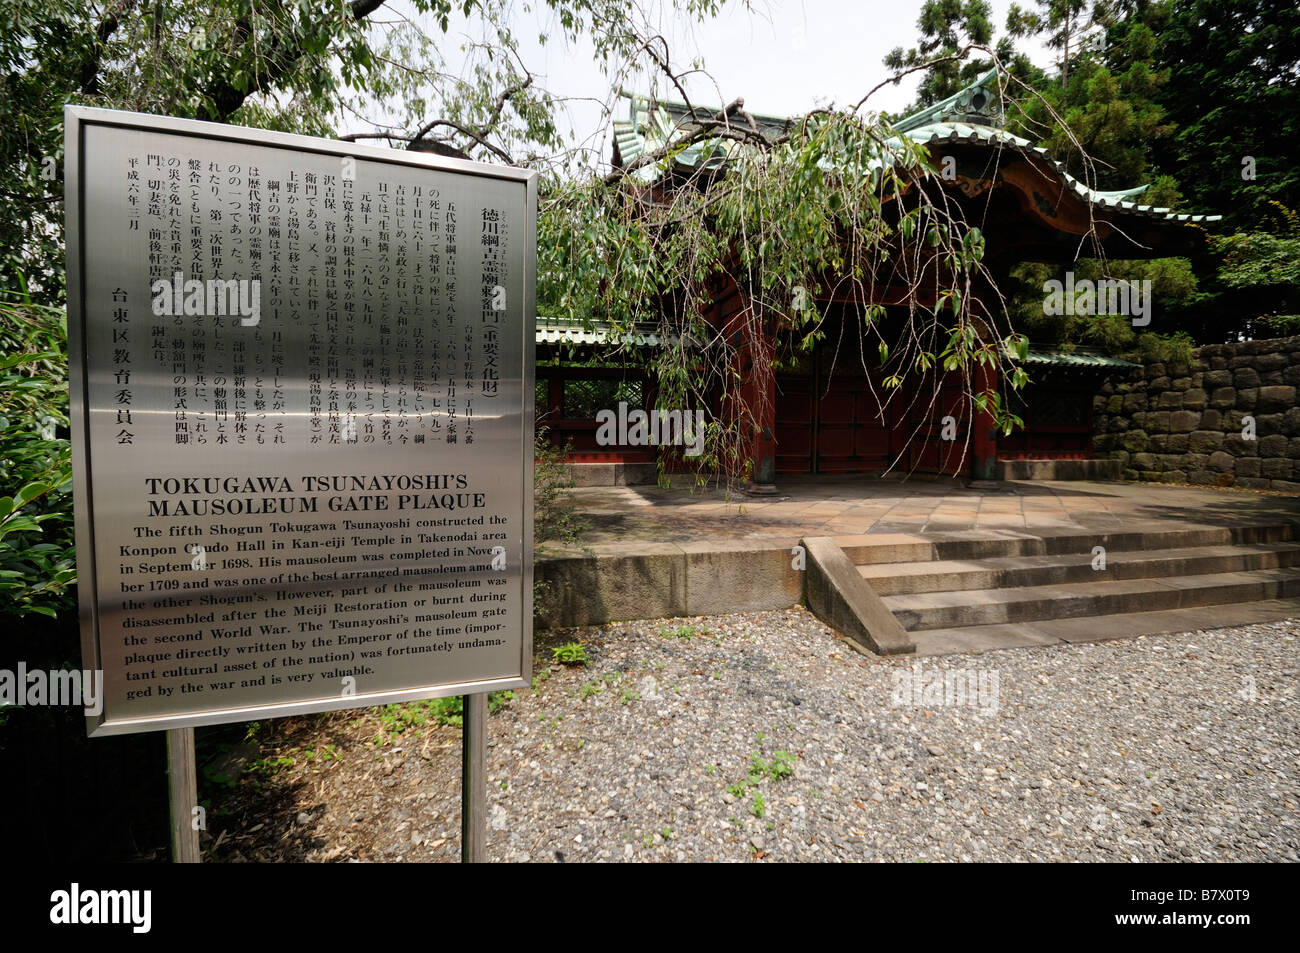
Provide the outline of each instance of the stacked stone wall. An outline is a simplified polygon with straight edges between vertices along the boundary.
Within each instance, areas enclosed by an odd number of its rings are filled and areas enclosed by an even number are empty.
[[[1196,351],[1190,367],[1154,362],[1106,379],[1094,400],[1094,450],[1096,457],[1119,459],[1124,479],[1300,491],[1300,407],[1296,402],[1300,383],[1300,336],[1286,338],[1205,346]]]

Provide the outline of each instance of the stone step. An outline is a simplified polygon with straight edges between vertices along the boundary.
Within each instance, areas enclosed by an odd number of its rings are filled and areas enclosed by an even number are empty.
[[[836,541],[855,565],[956,560],[979,560],[1014,557],[1089,553],[1100,544],[1108,553],[1279,542],[1300,540],[1300,523],[1278,521],[1234,526],[1186,525],[1171,529],[1168,523],[1129,526],[1122,531],[1102,532],[1067,529],[1054,533],[1038,535],[977,530],[927,534],[871,534],[862,536],[836,537]]]
[[[1099,617],[1045,620],[1012,624],[993,624],[925,630],[913,634],[918,655],[946,654],[1129,638],[1165,633],[1204,630],[1300,618],[1300,597],[1229,604],[1116,614]]]
[[[1300,597],[1300,568],[1280,568],[1237,572],[1174,576],[1157,579],[1125,579],[1001,589],[991,588],[885,596],[882,601],[908,632],[935,629],[1075,618]]]
[[[1280,542],[1133,551],[1107,550],[1105,569],[1094,570],[1091,552],[1053,555],[1000,557],[980,560],[943,560],[859,565],[856,571],[882,596],[948,591],[1056,585],[1126,579],[1203,575],[1300,566],[1300,542]]]

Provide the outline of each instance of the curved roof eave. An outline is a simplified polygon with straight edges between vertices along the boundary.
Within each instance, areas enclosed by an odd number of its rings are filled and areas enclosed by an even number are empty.
[[[901,135],[923,146],[958,143],[1011,148],[1020,153],[1038,156],[1054,168],[1065,186],[1083,200],[1103,208],[1116,209],[1141,216],[1185,223],[1208,223],[1222,220],[1222,215],[1174,213],[1167,208],[1133,202],[1129,200],[1145,191],[1150,185],[1121,190],[1095,190],[1076,179],[1046,151],[996,125],[938,119],[975,89],[996,81],[995,68],[953,96],[902,119],[893,128],[895,134],[885,145],[892,152],[902,146]],[[630,99],[628,120],[614,120],[613,127],[619,157],[624,166],[668,143],[680,127],[668,110],[684,112],[690,108],[683,104],[655,101],[624,90],[619,94]],[[671,168],[684,173],[721,169],[742,146],[731,139],[700,142],[671,155]],[[645,184],[651,184],[671,170],[666,160],[640,167],[630,174]],[[791,119],[753,113],[749,115],[769,131],[788,125]],[[866,173],[872,175],[889,160],[897,161],[897,154],[877,158],[868,163]],[[823,160],[823,168],[835,168],[835,163]]]

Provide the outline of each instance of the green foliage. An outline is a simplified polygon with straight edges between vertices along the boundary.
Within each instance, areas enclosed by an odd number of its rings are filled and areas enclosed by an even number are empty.
[[[1260,230],[1208,236],[1208,246],[1218,257],[1218,270],[1207,283],[1207,289],[1198,308],[1198,315],[1210,334],[1202,332],[1202,339],[1233,339],[1237,331],[1245,331],[1254,337],[1283,336],[1294,333],[1294,323],[1287,318],[1300,305],[1300,215],[1278,202],[1270,200],[1264,204],[1270,215]]]
[[[566,461],[567,456],[572,450],[571,440],[561,448],[550,441],[548,428],[539,426],[535,431],[534,512],[534,540],[539,543],[552,540],[570,544],[577,543],[588,524],[577,512],[565,491],[576,485]]]
[[[330,3],[251,3],[247,0],[92,3],[88,0],[6,3],[0,24],[0,74],[5,80],[0,102],[0,202],[0,287],[15,287],[14,275],[26,274],[43,304],[58,304],[63,289],[61,188],[57,176],[45,178],[46,158],[62,164],[62,107],[75,103],[328,136],[342,123],[367,115],[385,124],[399,146],[423,128],[429,141],[473,158],[510,159],[517,150],[557,151],[563,139],[552,95],[535,83],[518,56],[520,43],[508,28],[514,7],[510,0],[409,0],[397,16],[378,0],[340,0]],[[587,38],[597,62],[613,67],[635,54],[641,45],[642,19],[619,0],[542,0],[533,7],[550,16],[539,40]],[[442,54],[452,30],[475,34],[464,42],[465,67],[453,71]],[[720,0],[687,0],[680,8],[690,17],[712,17]]]
[[[770,760],[764,760],[760,751],[756,750],[752,753],[746,779],[727,786],[726,791],[738,800],[744,798],[753,789],[751,812],[757,818],[762,818],[766,812],[766,804],[762,792],[757,787],[764,781],[776,783],[794,774],[795,757],[783,749],[776,751]],[[760,742],[766,737],[762,732],[757,736]]]
[[[429,725],[459,727],[463,725],[463,696],[430,699],[409,703],[385,705],[377,710],[381,729],[373,739],[373,744],[385,746],[412,728],[423,728]],[[488,693],[488,713],[493,714],[516,698],[514,691],[507,690]]]
[[[1063,85],[1068,85],[1071,72],[1085,49],[1085,37],[1098,22],[1104,21],[1107,13],[1107,4],[1093,0],[1091,16],[1088,14],[1089,0],[1032,0],[1038,11],[1024,8],[1013,2],[1009,8],[1006,25],[1009,33],[1015,37],[1043,37],[1048,47],[1060,51],[1060,73]]]
[[[244,767],[244,777],[250,781],[256,787],[280,773],[291,770],[295,765],[295,759],[290,755],[267,758],[262,758],[252,762]]]
[[[1161,362],[1174,366],[1191,367],[1196,343],[1186,332],[1177,332],[1171,335],[1160,335],[1152,333],[1143,333],[1137,337],[1137,351],[1143,360],[1149,362]]]
[[[706,636],[710,633],[708,629],[697,630],[693,625],[684,625],[673,629],[665,629],[660,631],[660,636],[666,638],[672,638],[685,640],[694,638],[698,636]]]
[[[756,784],[764,778],[776,782],[792,775],[795,761],[794,757],[784,750],[778,750],[774,755],[771,761],[764,761],[756,750],[751,757],[751,762],[749,772],[749,784]]]
[[[1259,319],[1258,324],[1269,337],[1286,337],[1300,335],[1300,315],[1271,315]]]
[[[62,313],[36,304],[25,294],[0,297],[0,540],[0,616],[22,616],[31,612],[51,616],[72,608],[71,586],[76,580],[71,493],[70,445],[65,435],[68,426],[65,328]]]
[[[516,693],[511,690],[501,690],[503,691],[491,692],[488,696],[488,711],[491,715],[517,698]]]
[[[331,744],[326,744],[321,747],[319,751],[314,747],[310,747],[304,750],[304,760],[310,763],[319,760],[324,763],[332,761],[342,761],[342,755],[338,750],[337,745]]]
[[[1153,66],[1155,35],[1165,16],[1160,3],[1138,9],[1120,21],[1104,22],[1093,34],[1107,37],[1104,52],[1093,46],[1080,48],[1083,3],[1071,0],[1063,4],[1052,3],[1044,14],[1022,17],[1013,32],[1026,36],[1048,33],[1050,44],[1065,52],[1065,37],[1070,36],[1071,54],[1062,73],[1041,79],[1032,93],[1023,93],[1008,114],[1008,128],[1048,150],[1075,178],[1101,190],[1126,189],[1149,183],[1150,145],[1174,130],[1157,96],[1168,80],[1168,73]],[[1166,179],[1142,196],[1142,201],[1174,206],[1178,195],[1172,179]],[[1018,16],[1014,5],[1009,20]]]
[[[882,61],[887,68],[897,71],[925,66],[914,109],[931,105],[954,94],[986,72],[992,63],[988,58],[973,58],[959,56],[967,45],[991,46],[995,31],[991,7],[985,0],[924,0],[917,24],[921,37],[916,46],[910,49],[895,47]],[[996,47],[998,58],[1005,64],[1013,64],[1017,58],[1010,40],[1004,38]]]
[[[1188,309],[1200,303],[1204,297],[1192,265],[1186,258],[1113,261],[1082,259],[1072,265],[1056,267],[1039,264],[1023,264],[1012,269],[1014,284],[1010,289],[1009,309],[1013,316],[1013,325],[1034,342],[1068,349],[1079,344],[1097,347],[1107,354],[1130,357],[1149,351],[1158,341],[1191,340],[1184,328]],[[1076,282],[1109,279],[1151,282],[1152,327],[1160,330],[1148,331],[1133,326],[1131,316],[1102,314],[1046,314],[1044,307],[1044,283],[1050,279],[1063,280],[1065,270],[1073,271]]]
[[[1153,67],[1171,77],[1155,96],[1178,131],[1151,144],[1154,164],[1162,171],[1177,174],[1192,207],[1224,215],[1226,230],[1245,232],[1262,229],[1273,217],[1271,202],[1300,209],[1300,163],[1295,162],[1296,144],[1300,137],[1300,7],[1292,0],[1180,0],[1156,5],[1168,15],[1153,50]],[[1254,178],[1244,177],[1246,156],[1254,158]]]
[[[1233,288],[1273,288],[1292,293],[1300,289],[1300,229],[1285,238],[1264,232],[1239,233],[1211,239],[1215,249],[1224,256],[1218,277],[1227,286]]]
[[[576,666],[586,666],[589,662],[588,654],[584,646],[580,642],[572,641],[557,647],[552,650],[553,660],[561,664]]]

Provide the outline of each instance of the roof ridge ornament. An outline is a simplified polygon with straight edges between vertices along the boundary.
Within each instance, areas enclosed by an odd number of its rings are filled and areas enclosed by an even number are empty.
[[[1001,87],[998,81],[998,69],[994,67],[970,84],[945,99],[902,118],[894,126],[896,131],[903,132],[937,122],[954,122],[1003,128],[1004,120],[1001,99]]]

